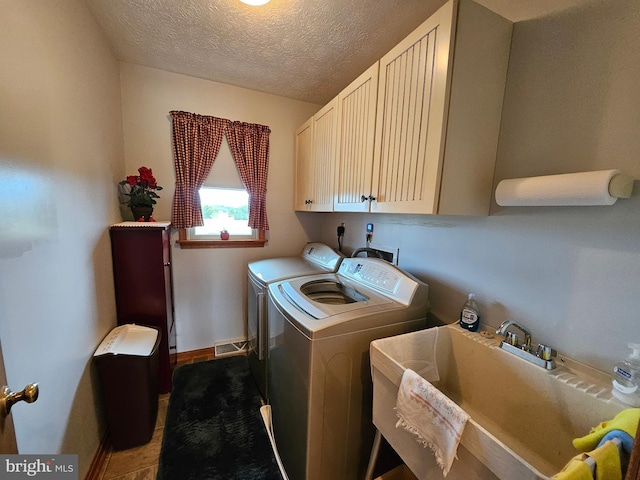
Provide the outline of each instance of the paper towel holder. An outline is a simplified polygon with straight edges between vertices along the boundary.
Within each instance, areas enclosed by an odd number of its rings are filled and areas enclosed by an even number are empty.
[[[508,179],[500,181],[495,192],[496,203],[501,206],[577,206],[610,205],[614,204],[618,198],[631,198],[634,186],[635,178],[617,170],[605,170],[601,171],[550,175],[543,176]]]
[[[635,178],[631,176],[623,173],[620,173],[613,176],[610,181],[608,189],[609,193],[612,197],[621,198],[630,198],[634,187]]]

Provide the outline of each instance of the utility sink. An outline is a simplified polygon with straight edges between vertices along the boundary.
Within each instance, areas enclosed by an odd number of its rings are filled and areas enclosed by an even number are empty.
[[[398,390],[404,370],[409,367],[429,381],[471,415],[461,438],[458,455],[446,479],[546,479],[559,472],[568,461],[578,453],[572,445],[572,439],[586,435],[592,427],[612,418],[626,407],[610,394],[610,376],[560,355],[555,370],[546,370],[499,348],[501,338],[486,332],[468,332],[455,324],[372,341],[370,351],[374,390],[373,421],[377,428],[418,478],[443,478],[432,452],[417,442],[414,436],[400,427],[396,428],[397,417],[394,409]]]

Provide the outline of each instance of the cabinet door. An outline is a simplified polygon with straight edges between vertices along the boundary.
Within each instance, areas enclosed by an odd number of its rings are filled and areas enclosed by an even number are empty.
[[[455,2],[450,1],[380,60],[372,194],[375,198],[371,205],[371,211],[407,213],[436,213],[438,202],[446,120],[447,115],[449,67],[451,63],[452,29],[454,24]]]
[[[320,110],[313,118],[313,159],[311,179],[312,193],[310,211],[333,211],[333,197],[334,175],[337,153],[338,134],[337,127],[338,120],[337,109],[337,97]]]
[[[376,106],[378,83],[378,71],[379,63],[377,62],[355,80],[338,95],[339,133],[339,150],[336,168],[334,206],[334,211],[369,211],[369,202],[361,199],[371,195],[371,181],[372,177]]]
[[[313,126],[313,118],[309,118],[296,132],[295,143],[295,180],[294,209],[304,211],[309,210],[309,205],[312,195],[312,182]]]
[[[338,133],[337,128],[337,98],[335,98],[299,128],[296,132],[296,155],[295,192],[294,209],[302,211],[320,211],[324,212],[333,210],[333,196],[334,174],[337,152]]]
[[[173,317],[173,294],[171,272],[171,256],[169,232],[168,227],[143,226],[114,226],[110,228],[117,316],[118,324],[133,323],[156,327],[161,330],[161,338],[159,354],[160,370],[159,386],[161,394],[171,390],[171,375],[176,353],[175,332]]]

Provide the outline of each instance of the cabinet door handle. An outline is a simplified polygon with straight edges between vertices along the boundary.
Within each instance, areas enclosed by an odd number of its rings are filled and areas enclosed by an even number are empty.
[[[169,266],[172,264],[169,262],[165,263],[164,262],[164,266]]]

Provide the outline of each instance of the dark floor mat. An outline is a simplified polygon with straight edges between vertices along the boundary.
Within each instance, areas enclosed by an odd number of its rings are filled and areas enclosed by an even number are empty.
[[[236,356],[182,366],[175,371],[165,426],[157,480],[282,480],[259,409],[261,405],[260,396],[256,386],[250,375],[247,357]]]

